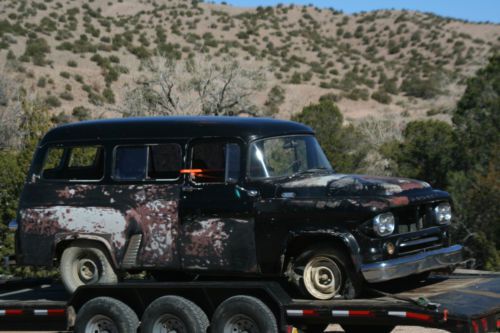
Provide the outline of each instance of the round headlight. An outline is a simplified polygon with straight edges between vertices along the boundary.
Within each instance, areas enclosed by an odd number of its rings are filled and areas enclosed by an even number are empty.
[[[445,225],[450,224],[452,219],[451,205],[450,204],[446,202],[447,203],[441,203],[434,208],[434,213],[435,219],[438,224]]]
[[[393,233],[395,229],[395,219],[393,214],[391,213],[382,213],[384,214],[377,215],[373,220],[373,229],[376,234],[380,236],[387,236]]]

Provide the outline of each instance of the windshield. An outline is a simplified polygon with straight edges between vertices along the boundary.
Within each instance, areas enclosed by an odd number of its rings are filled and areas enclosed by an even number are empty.
[[[287,177],[299,173],[319,169],[332,170],[331,166],[314,136],[287,136],[264,139],[257,141],[251,144],[250,150],[249,173],[249,177],[253,179],[259,179],[279,177]]]

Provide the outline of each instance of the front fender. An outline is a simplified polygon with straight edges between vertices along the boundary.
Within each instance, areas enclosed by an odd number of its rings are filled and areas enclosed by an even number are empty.
[[[286,257],[290,254],[286,252],[293,246],[291,245],[297,242],[302,242],[307,245],[310,241],[313,244],[324,241],[328,242],[329,241],[339,242],[344,245],[351,259],[356,271],[361,271],[362,260],[360,247],[354,236],[350,232],[339,230],[327,229],[325,230],[317,230],[311,231],[303,230],[290,232],[287,238],[282,254],[282,258]],[[282,260],[282,269],[285,264],[284,260]]]

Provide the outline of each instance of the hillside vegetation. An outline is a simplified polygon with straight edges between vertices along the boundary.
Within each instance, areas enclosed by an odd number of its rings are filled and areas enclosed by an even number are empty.
[[[208,4],[197,1],[144,1],[122,0],[96,1],[71,0],[65,1],[50,0],[46,1],[4,0],[0,2],[0,67],[30,93],[35,92],[62,121],[92,117],[114,115],[128,91],[135,86],[144,69],[144,60],[159,54],[173,60],[184,59],[202,54],[212,57],[214,62],[229,58],[237,59],[244,68],[264,68],[266,86],[252,97],[255,102],[267,115],[288,118],[327,93],[338,105],[347,120],[363,118],[368,115],[410,118],[431,117],[448,120],[450,111],[464,91],[466,78],[485,65],[488,58],[500,46],[500,24],[474,24],[424,13],[404,11],[379,11],[349,15],[330,9],[319,9],[311,6],[283,5],[246,9],[223,5]]]

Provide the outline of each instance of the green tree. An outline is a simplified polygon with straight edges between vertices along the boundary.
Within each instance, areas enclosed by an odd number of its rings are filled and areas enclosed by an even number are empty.
[[[14,254],[14,239],[13,234],[7,230],[7,224],[15,217],[19,199],[26,175],[29,169],[33,154],[40,139],[52,126],[48,112],[44,103],[37,101],[29,101],[25,100],[22,104],[22,120],[19,127],[19,132],[22,133],[22,142],[20,150],[8,149],[0,150],[0,217],[1,221],[0,226],[0,257]],[[47,272],[36,270],[34,271],[28,268],[15,268],[16,274],[24,276],[38,274],[47,274]],[[4,268],[0,266],[0,273],[5,272]]]
[[[336,171],[340,172],[353,173],[361,169],[366,152],[366,145],[364,144],[361,136],[354,126],[350,125],[345,126],[343,116],[334,102],[330,100],[325,99],[318,104],[309,105],[303,109],[301,113],[293,116],[292,120],[303,123],[311,127],[315,130],[317,138]]]
[[[461,236],[472,236],[466,245],[481,268],[500,270],[500,139],[500,53],[491,58],[487,66],[477,72],[476,76],[468,80],[465,92],[458,104],[452,118],[459,144],[460,164],[456,171],[451,174],[451,185],[450,190],[455,200],[456,211],[462,228],[459,232]]]
[[[469,170],[476,168],[484,169],[488,167],[492,147],[496,146],[500,146],[500,53],[491,58],[489,64],[483,69],[479,70],[476,76],[468,80],[467,87],[463,96],[458,103],[452,119],[455,126],[461,149],[461,159],[464,163],[463,168]]]
[[[456,149],[455,138],[452,126],[444,122],[435,120],[419,120],[408,123],[403,133],[403,141],[390,149],[386,145],[385,155],[396,161],[397,165],[397,173],[403,176],[425,180],[434,186],[440,188],[446,187],[447,183],[447,174],[454,166],[455,161],[454,156]]]

